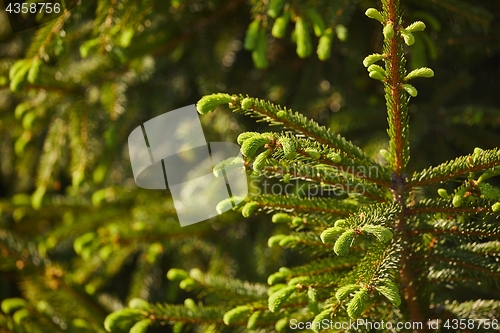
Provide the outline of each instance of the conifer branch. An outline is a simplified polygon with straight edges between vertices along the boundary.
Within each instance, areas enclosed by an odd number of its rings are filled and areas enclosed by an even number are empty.
[[[381,196],[379,188],[376,187],[364,181],[353,178],[355,177],[350,178],[346,175],[341,174],[335,175],[320,167],[303,167],[297,164],[287,165],[280,163],[274,163],[271,161],[262,169],[266,176],[273,177],[269,175],[279,175],[282,177],[288,174],[293,179],[299,179],[312,182],[318,184],[322,183],[328,186],[330,186],[334,191],[337,187],[346,193],[356,193],[379,202],[383,202],[387,201],[387,197]],[[358,191],[358,186],[364,190]]]
[[[435,219],[430,223],[426,223],[420,222],[415,224],[411,233],[413,235],[423,234],[427,232],[432,235],[462,235],[468,237],[490,237],[495,238],[500,236],[500,225],[493,221],[472,219],[458,224],[456,219],[449,219],[445,217]]]
[[[70,297],[74,302],[76,299],[77,308],[70,311],[79,311],[80,315],[88,319],[92,318],[91,322],[95,321],[104,320],[105,314],[102,308],[90,300],[88,296],[80,291],[75,289],[67,280],[66,276],[63,276],[63,271],[59,266],[43,256],[36,250],[34,246],[27,247],[24,242],[10,232],[0,230],[0,245],[9,256],[0,265],[1,269],[14,270],[19,270],[21,274],[31,272],[36,276],[46,276],[45,280],[39,281],[28,277],[23,279],[22,287],[24,295],[30,300],[38,300],[41,294],[47,294],[57,299],[65,301]],[[63,313],[71,310],[62,308],[58,309]],[[22,251],[27,248],[31,249],[28,251]],[[61,294],[56,291],[63,291]]]
[[[142,297],[147,299],[146,295],[150,295],[150,290],[154,282],[154,275],[155,263],[148,260],[147,255],[144,251],[138,259],[138,263],[132,275],[130,286],[126,301],[129,301],[134,298]]]
[[[449,161],[435,167],[429,168],[414,174],[408,183],[406,188],[412,188],[417,186],[421,186],[438,183],[464,176],[474,172],[485,171],[496,166],[500,165],[500,150],[498,148],[490,150],[487,150],[459,157],[451,161]]]
[[[213,298],[228,299],[237,298],[239,303],[243,300],[249,302],[267,299],[267,287],[261,284],[245,282],[235,279],[230,279],[225,277],[204,273],[197,269],[192,269],[189,273],[189,278],[195,282],[190,282],[190,289],[199,288],[201,287],[204,293],[209,295]]]
[[[440,229],[435,228],[431,229],[425,229],[413,230],[410,235],[416,235],[429,234],[438,235],[442,234],[447,235],[457,235],[471,237],[483,237],[500,238],[500,232],[481,231],[459,230],[457,228],[445,229]]]
[[[275,126],[283,126],[332,148],[340,150],[349,157],[357,159],[361,161],[370,161],[370,158],[359,148],[339,135],[336,135],[328,129],[305,117],[301,114],[297,112],[294,113],[290,110],[284,109],[266,101],[239,95],[233,95],[221,94],[224,98],[216,102],[218,96],[214,95],[204,97],[205,99],[200,100],[197,105],[198,111],[202,114],[213,111],[217,105],[227,103],[233,111],[261,119]]]
[[[147,234],[145,235],[129,235],[121,236],[115,241],[117,244],[126,245],[136,244],[139,243],[148,244],[156,242],[160,242],[177,239],[190,238],[194,236],[197,237],[202,237],[207,236],[214,235],[218,232],[212,230],[208,230],[204,231],[200,230],[199,231],[183,232],[176,232],[160,233],[156,235]]]
[[[468,214],[466,215],[484,212],[491,212],[491,209],[483,207],[455,207],[449,206],[451,207],[420,207],[416,208],[412,207],[407,209],[406,213],[409,215],[426,214],[441,213],[445,213],[454,215],[463,214]]]
[[[476,280],[480,278],[485,282],[484,278],[489,278],[492,283],[498,285],[498,281],[500,280],[499,265],[494,263],[483,257],[480,261],[474,258],[474,262],[469,261],[465,259],[458,259],[457,255],[450,255],[446,256],[437,254],[428,255],[427,259],[431,261],[438,261],[442,263],[445,267],[460,267],[464,269],[461,273],[461,275],[467,275],[472,274]],[[449,273],[453,274],[458,273],[455,271]],[[476,275],[473,271],[477,272]],[[463,256],[462,256],[462,258],[467,258]]]
[[[303,198],[296,196],[285,196],[263,195],[258,196],[252,196],[251,201],[256,203],[261,207],[272,210],[282,210],[287,211],[298,210],[303,213],[309,212],[313,212],[325,214],[345,215],[346,216],[356,211],[358,207],[349,202],[345,203],[338,200],[327,198],[318,198],[314,197],[310,198]]]
[[[306,275],[318,275],[324,273],[340,270],[340,271],[352,268],[359,261],[360,257],[358,256],[348,256],[344,257],[336,256],[331,258],[319,259],[310,263],[300,266],[292,267],[286,271],[289,275],[291,277]]]
[[[265,146],[272,150],[274,159],[288,163],[292,162],[307,164],[314,168],[316,163],[319,170],[321,165],[326,173],[344,173],[347,175],[368,181],[386,187],[390,187],[390,174],[387,169],[377,163],[370,161],[364,161],[362,163],[343,154],[339,154],[339,151],[331,148],[327,145],[321,144],[308,138],[298,138],[289,134],[282,134],[278,135],[271,133],[263,133],[264,136],[268,135],[274,139]],[[320,154],[315,158],[311,158],[311,152]],[[331,168],[324,168],[329,165]]]
[[[475,319],[479,320],[482,319],[488,319],[492,320],[497,319],[500,314],[500,302],[497,300],[477,299],[479,300],[462,302],[456,301],[448,302],[440,306],[435,306],[434,309],[439,310],[443,308],[450,313],[453,317]]]
[[[66,9],[64,9],[64,14],[55,20],[49,23],[37,31],[30,46],[26,54],[26,58],[43,58],[45,54],[46,49],[53,38],[62,28],[64,23],[70,16],[70,12]]]
[[[279,242],[280,246],[292,249],[302,250],[306,251],[312,255],[331,255],[332,251],[331,245],[323,243],[317,233],[313,232],[293,232],[288,235],[284,235]]]
[[[149,313],[144,313],[144,318],[148,317],[155,321],[159,322],[163,321],[171,323],[181,322],[187,324],[212,324],[225,325],[222,319],[224,314],[228,310],[218,307],[200,306],[196,305],[196,313],[184,306],[167,304],[155,304],[157,305],[149,304],[151,309]],[[246,324],[246,321],[232,324],[232,326],[241,326]]]

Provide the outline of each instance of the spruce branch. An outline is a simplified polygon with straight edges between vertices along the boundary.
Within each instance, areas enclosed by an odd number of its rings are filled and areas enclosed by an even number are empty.
[[[267,165],[263,169],[263,173],[268,177],[282,177],[284,182],[288,182],[293,179],[298,179],[318,184],[322,184],[329,187],[334,192],[339,188],[345,193],[356,193],[379,202],[385,202],[388,198],[381,193],[379,188],[370,183],[341,172],[336,168],[330,168],[323,164],[319,164],[310,166],[299,163],[286,163],[270,160]],[[291,178],[286,180],[287,176]]]
[[[29,48],[26,53],[26,58],[45,58],[46,56],[45,52],[53,38],[60,32],[63,27],[64,23],[70,16],[68,9],[64,9],[64,14],[52,21],[37,31],[33,38]]]
[[[393,281],[397,270],[398,260],[401,249],[399,242],[393,242],[388,245],[378,244],[371,247],[359,264],[340,281],[340,286],[334,299],[337,300],[337,296],[344,295],[342,301],[348,301],[347,311],[351,319],[357,319],[364,311],[373,306],[373,300],[369,300],[369,297],[360,299],[359,292],[363,292],[368,296],[375,285],[379,285],[383,281]],[[356,290],[353,298],[344,299],[344,297]],[[348,290],[348,292],[343,292],[343,290]],[[395,283],[390,282],[392,286]]]
[[[495,240],[493,241],[481,242],[477,242],[465,244],[460,246],[460,249],[473,252],[474,253],[486,255],[496,255],[500,254],[500,242],[499,240]]]
[[[474,254],[463,251],[453,251],[453,253],[449,250],[441,252],[437,249],[437,253],[429,254],[426,259],[430,264],[429,277],[445,278],[456,275],[467,278],[468,277],[475,281],[479,281],[486,285],[499,286],[500,274],[500,265],[491,261],[486,255],[481,257]]]
[[[283,126],[311,138],[320,143],[327,145],[332,148],[340,150],[348,156],[363,161],[370,161],[370,158],[359,148],[339,135],[336,135],[329,130],[313,121],[308,119],[298,112],[293,113],[291,110],[284,109],[269,102],[240,95],[227,95],[232,97],[232,102],[228,103],[231,110],[260,119],[276,126]],[[210,95],[202,98],[197,106],[199,113],[207,113],[199,107],[207,101],[217,96]]]
[[[456,301],[448,302],[439,306],[435,306],[436,312],[443,308],[455,317],[460,318],[477,319],[475,320],[488,319],[493,320],[498,318],[500,315],[500,301],[483,299],[477,299],[479,300],[462,302]]]
[[[355,211],[359,208],[351,202],[343,202],[335,199],[325,198],[318,198],[314,197],[310,198],[303,198],[295,196],[258,195],[260,196],[252,196],[250,201],[255,202],[260,206],[272,211],[278,210],[287,211],[292,211],[296,210],[306,214],[307,212],[314,213],[342,215],[348,215]]]
[[[244,301],[249,302],[261,300],[265,299],[267,296],[267,289],[264,285],[255,283],[253,284],[239,280],[205,273],[198,269],[192,269],[189,273],[189,279],[193,279],[196,286],[195,288],[200,288],[203,290],[203,294],[213,299],[232,299],[237,298],[239,302]]]
[[[271,237],[281,236],[276,240],[279,240],[278,244],[282,247],[291,249],[302,250],[308,253],[313,256],[326,256],[332,254],[331,245],[327,244],[324,244],[316,232],[293,232],[288,235],[276,235]]]
[[[438,166],[426,169],[420,172],[415,173],[407,184],[407,188],[412,188],[417,186],[421,186],[438,183],[454,179],[468,175],[470,173],[485,171],[494,167],[500,165],[500,150],[497,148],[490,150],[483,150],[479,152],[459,157],[451,161],[446,162]]]
[[[341,171],[351,177],[355,177],[361,179],[383,186],[389,186],[390,172],[379,164],[371,161],[364,161],[360,163],[356,160],[348,157],[337,149],[332,149],[327,145],[319,143],[308,138],[298,138],[290,134],[284,133],[279,135],[274,134],[273,140],[266,146],[273,150],[273,158],[282,161],[299,162],[306,163],[314,168],[314,164],[319,164],[317,168],[320,169],[319,166],[331,166],[331,168],[323,168],[329,172]],[[262,133],[263,136],[270,136],[271,134]]]
[[[321,259],[316,260],[304,265],[280,270],[284,277],[294,277],[307,275],[308,276],[312,276],[334,271],[342,271],[352,269],[359,260],[361,256],[351,256],[343,257],[335,256],[332,257]]]
[[[437,218],[432,221],[432,224],[420,222],[414,226],[414,230],[411,231],[411,235],[417,236],[427,233],[427,234],[436,236],[445,235],[454,236],[455,242],[462,240],[456,236],[462,236],[464,240],[469,241],[476,239],[493,238],[500,238],[500,226],[498,223],[481,220],[471,220],[459,224],[456,219],[441,218]],[[452,237],[449,238],[451,241]]]
[[[342,227],[355,228],[359,228],[368,225],[378,225],[390,227],[394,227],[395,226],[394,222],[400,212],[400,208],[397,204],[389,203],[391,204],[383,203],[378,204],[374,204],[361,207],[358,211],[350,215],[349,217],[342,221]],[[336,226],[341,222],[337,221]]]
[[[433,214],[442,213],[454,216],[457,215],[472,215],[480,213],[486,213],[486,215],[490,215],[494,212],[491,200],[471,195],[466,196],[469,201],[458,206],[453,205],[453,200],[451,196],[445,199],[441,198],[422,200],[407,208],[406,213],[409,216],[423,214],[431,215]],[[460,188],[456,192],[462,192]],[[460,187],[463,188],[467,189],[467,187]]]
[[[0,247],[4,253],[8,254],[7,260],[3,260],[0,267],[8,271],[19,271],[22,277],[21,288],[26,299],[35,304],[42,299],[50,300],[54,305],[61,304],[67,304],[74,301],[75,307],[71,309],[63,306],[56,306],[54,315],[64,318],[70,318],[77,313],[81,318],[85,318],[90,323],[96,324],[104,319],[105,314],[103,309],[89,298],[79,287],[75,286],[68,276],[64,275],[62,268],[56,263],[39,253],[34,245],[27,246],[23,240],[19,239],[16,235],[4,230],[0,230]],[[42,280],[33,277],[43,276]]]

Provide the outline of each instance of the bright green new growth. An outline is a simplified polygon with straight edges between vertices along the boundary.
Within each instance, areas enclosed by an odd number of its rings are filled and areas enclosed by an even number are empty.
[[[370,73],[369,71],[369,76],[374,79],[381,80],[379,81],[383,81],[385,80],[385,76],[379,72],[377,71],[371,71]]]
[[[278,213],[274,215],[273,214],[272,221],[274,223],[287,223],[292,221],[292,217],[289,215],[285,213]]]
[[[243,216],[248,218],[249,217],[258,209],[258,203],[256,202],[251,201],[251,202],[246,203],[242,210],[242,214]]]
[[[393,238],[393,234],[388,228],[378,225],[364,225],[361,229],[361,231],[374,235],[379,241],[383,243],[387,243]]]
[[[424,67],[422,68],[416,69],[412,71],[405,77],[405,81],[408,81],[419,77],[426,78],[430,78],[434,76],[434,74],[433,70],[429,68]]]
[[[330,58],[331,51],[333,39],[333,31],[329,28],[324,31],[319,40],[317,51],[318,58],[323,61],[325,61]]]
[[[288,286],[280,289],[276,291],[272,294],[269,296],[269,300],[268,302],[269,306],[269,310],[274,313],[275,312],[281,309],[281,308],[291,295],[295,292],[296,288],[295,286]]]
[[[152,320],[150,319],[144,319],[139,321],[130,329],[129,333],[146,333],[148,328],[152,323]]]
[[[138,322],[144,318],[144,311],[137,309],[132,309],[128,308],[124,309],[114,312],[106,317],[104,324],[105,329],[109,332],[113,332],[122,329],[130,329]]]
[[[219,93],[210,96],[206,96],[201,99],[200,100],[196,105],[197,109],[200,114],[207,114],[207,113],[215,111],[216,108],[220,105],[226,104],[230,102],[231,102],[231,95],[227,94]]]
[[[313,331],[317,333],[318,332],[320,332],[321,323],[326,319],[326,320],[330,319],[332,312],[333,312],[331,308],[328,308],[324,310],[319,314],[315,317],[312,323]]]
[[[393,281],[385,279],[379,282],[381,283],[376,286],[377,291],[378,291],[388,299],[394,306],[399,307],[401,303],[401,299],[399,293],[399,289],[398,287]]]
[[[342,301],[352,293],[360,289],[361,287],[360,285],[354,284],[350,284],[348,285],[342,286],[342,287],[338,289],[335,295],[336,299],[340,302]]]
[[[403,36],[405,43],[409,46],[413,45],[415,42],[415,38],[411,32],[404,29],[400,29],[402,37]]]
[[[249,314],[252,309],[251,306],[245,306],[239,306],[229,311],[224,314],[223,320],[226,325],[229,325],[244,318]]]
[[[18,310],[26,308],[28,306],[27,301],[21,298],[8,298],[10,299],[6,299],[1,302],[1,308],[4,313],[8,314],[13,313]]]
[[[278,17],[274,23],[273,27],[271,32],[274,37],[279,38],[283,38],[285,35],[288,24],[290,22],[291,14],[290,12],[285,12],[282,16]]]
[[[173,268],[169,270],[167,274],[167,278],[170,280],[182,280],[188,277],[189,276],[187,272],[181,269]]]
[[[386,40],[388,39],[392,39],[394,36],[394,28],[392,23],[388,23],[384,26],[383,30],[383,34]]]
[[[283,151],[285,157],[290,160],[294,159],[297,155],[295,142],[289,138],[280,138],[279,143],[281,144]]]
[[[255,311],[257,312],[253,312],[251,316],[248,318],[247,327],[248,329],[252,330],[257,328],[258,326],[258,322],[262,314],[262,312],[260,311]]]
[[[244,43],[244,47],[246,50],[250,50],[250,51],[255,49],[257,45],[259,36],[259,33],[261,29],[261,20],[257,19],[255,19],[249,26],[245,39]]]
[[[317,12],[317,11],[310,7],[306,7],[304,10],[305,13],[311,22],[312,23],[314,32],[317,37],[319,37],[323,35],[325,30],[325,25],[322,18],[321,17]]]
[[[447,199],[449,198],[449,194],[447,193],[446,189],[439,188],[437,192],[439,196],[443,198],[443,199]]]
[[[338,228],[347,228],[348,226],[348,225],[345,219],[340,219],[335,222],[334,226]]]
[[[265,151],[259,154],[255,159],[253,163],[253,167],[254,171],[260,172],[262,171],[271,152],[270,150],[265,150]]]
[[[321,156],[320,152],[319,152],[313,148],[307,148],[303,151],[312,158],[316,160],[320,158]]]
[[[417,21],[413,23],[404,29],[409,32],[414,32],[421,31],[425,30],[426,26],[423,22],[419,21]]]
[[[384,20],[382,15],[379,11],[374,8],[370,8],[366,10],[365,15],[382,23],[384,23]]]
[[[347,307],[347,312],[351,318],[358,318],[361,314],[365,307],[369,299],[368,291],[364,288],[359,290],[354,293],[354,296],[348,304]]]
[[[309,288],[307,293],[308,301],[308,306],[309,310],[313,313],[319,313],[318,294],[316,289],[311,287],[312,288]]]
[[[323,243],[334,244],[336,241],[339,235],[345,232],[345,228],[335,226],[327,229],[322,232],[320,236],[321,240]]]
[[[403,88],[410,96],[415,97],[419,94],[418,93],[417,89],[413,86],[409,84],[403,84],[402,86]]]
[[[226,198],[228,199],[223,200],[217,204],[216,209],[216,211],[220,214],[233,208],[233,200],[230,198]]]
[[[363,65],[366,67],[368,67],[376,62],[381,60],[384,59],[385,56],[381,54],[374,54],[367,56],[363,61]]]
[[[138,298],[134,298],[128,302],[128,307],[134,309],[138,309],[146,311],[149,311],[151,308],[148,302],[142,299]]]
[[[278,17],[278,16],[281,12],[285,3],[285,0],[270,0],[269,3],[269,7],[267,11],[267,13],[270,17],[274,18]]]
[[[270,237],[268,240],[268,247],[273,247],[279,245],[282,240],[287,236],[283,234],[278,234],[280,235],[275,235]]]
[[[308,57],[312,52],[312,43],[308,25],[305,21],[303,17],[298,17],[296,23],[295,27],[295,31],[297,46],[296,51],[298,56],[302,58]]]
[[[332,152],[328,154],[327,157],[329,160],[335,163],[340,163],[342,161],[342,157],[338,154],[334,152]]]
[[[346,255],[348,253],[349,249],[351,246],[354,239],[355,233],[355,231],[351,230],[346,230],[348,231],[344,231],[341,235],[336,241],[334,245],[334,250],[337,255],[342,256]]]
[[[271,141],[272,140],[268,137],[263,136],[263,135],[258,134],[253,136],[246,139],[243,143],[241,147],[241,151],[243,155],[244,156],[249,157],[253,157],[260,148]]]

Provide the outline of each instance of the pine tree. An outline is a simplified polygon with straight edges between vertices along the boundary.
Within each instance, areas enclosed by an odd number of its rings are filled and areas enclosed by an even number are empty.
[[[36,31],[23,60],[2,60],[0,83],[19,98],[14,115],[3,118],[2,129],[12,126],[15,144],[2,155],[16,154],[13,163],[21,180],[10,181],[12,197],[1,201],[2,225],[12,230],[0,230],[1,271],[15,275],[22,297],[8,298],[1,302],[0,329],[10,332],[145,332],[171,324],[173,331],[286,331],[293,322],[311,322],[315,332],[324,318],[339,323],[360,318],[373,322],[417,321],[426,324],[427,319],[439,318],[454,331],[455,320],[466,319],[468,331],[490,331],[498,328],[499,309],[498,270],[500,193],[492,178],[500,173],[500,150],[475,148],[470,154],[412,173],[429,160],[422,151],[433,150],[410,143],[410,100],[427,87],[419,78],[431,78],[435,72],[423,65],[432,55],[433,41],[420,20],[408,25],[398,0],[382,0],[382,11],[370,7],[365,14],[383,25],[377,33],[384,46],[363,61],[370,77],[384,90],[387,109],[389,144],[376,156],[300,113],[264,100],[236,94],[207,95],[196,104],[204,122],[216,128],[209,134],[224,141],[231,135],[216,129],[226,125],[232,117],[216,106],[226,99],[230,110],[284,129],[247,132],[238,137],[251,182],[262,184],[236,210],[251,222],[234,225],[235,215],[222,215],[215,223],[179,228],[172,203],[160,193],[133,189],[124,176],[121,145],[134,125],[194,98],[185,81],[198,79],[201,94],[223,89],[217,86],[216,56],[199,59],[194,44],[181,44],[220,18],[240,8],[242,1],[210,2],[211,17],[203,21],[182,14],[185,8],[195,12],[205,7],[200,3],[142,1],[84,2]],[[357,32],[356,6],[348,1],[291,3],[277,0],[251,3],[254,20],[249,23],[243,43],[257,68],[271,67],[280,51],[267,44],[266,34],[288,39],[299,58],[309,58],[316,48],[318,58],[324,61],[340,50],[333,43],[345,41],[347,31]],[[485,30],[493,17],[486,11],[467,2],[451,1],[418,1],[429,11],[438,5],[448,9],[438,15],[450,15],[462,23],[449,30],[450,38]],[[472,113],[484,117],[472,124],[484,124],[498,113],[496,108],[478,107]],[[164,100],[161,69],[169,69],[167,76],[177,88]],[[264,185],[294,189],[289,195],[262,194]],[[286,250],[303,255],[300,263],[289,260],[287,265],[277,269]],[[471,111],[458,107],[454,122],[470,124]],[[182,74],[175,66],[188,68],[194,64],[210,75]],[[356,113],[337,129],[367,123]],[[299,92],[310,91],[307,72],[315,67],[305,67]],[[440,22],[427,11],[417,18],[432,26]],[[156,24],[165,29],[151,38],[143,31]],[[242,81],[249,76],[244,65],[231,71]],[[219,50],[219,43],[206,40],[200,49]],[[307,99],[314,110],[314,99],[302,92],[293,105]],[[172,12],[171,21],[164,22],[161,11]],[[179,22],[192,24],[192,30],[181,30]],[[25,229],[51,230],[43,235]],[[407,45],[411,53],[409,68],[406,64]],[[183,267],[170,269],[164,282],[164,267]],[[260,280],[267,276],[267,284],[247,282]],[[440,90],[435,100],[450,92]],[[32,235],[29,242],[18,234]],[[253,92],[248,85],[239,91]],[[194,54],[187,61],[182,53]],[[230,46],[231,36],[222,38]],[[267,247],[259,245],[267,237]],[[184,305],[174,303],[184,297]],[[91,25],[87,19],[95,12]],[[353,331],[370,331],[365,327]],[[167,51],[170,59],[161,57]]]

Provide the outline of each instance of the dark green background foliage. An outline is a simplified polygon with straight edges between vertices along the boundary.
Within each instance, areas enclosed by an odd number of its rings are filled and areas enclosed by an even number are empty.
[[[12,34],[2,2],[0,10],[0,300],[17,297],[26,299],[28,312],[12,317],[13,311],[0,312],[0,332],[105,332],[103,322],[107,315],[126,306],[131,299],[141,298],[153,303],[181,304],[188,297],[209,307],[200,315],[208,326],[176,326],[175,330],[222,330],[222,315],[229,309],[265,296],[267,277],[282,267],[308,263],[315,254],[267,246],[269,236],[290,231],[286,226],[273,224],[265,213],[246,219],[233,211],[199,224],[180,229],[168,191],[139,190],[133,181],[127,149],[127,136],[141,123],[170,110],[196,103],[203,95],[219,92],[252,95],[295,110],[340,134],[364,149],[372,159],[383,162],[378,150],[388,148],[386,107],[381,82],[369,78],[362,62],[365,56],[383,49],[383,37],[379,23],[364,16],[367,7],[381,8],[377,1],[330,0],[289,1],[285,9],[300,12],[307,7],[316,9],[333,33],[330,58],[321,62],[314,52],[319,41],[311,29],[313,53],[304,59],[297,55],[291,22],[284,38],[278,39],[270,35],[274,19],[266,15],[269,1],[215,0],[198,1],[114,0],[84,0],[63,16],[38,28]],[[435,78],[416,84],[420,94],[409,102],[411,156],[408,173],[472,152],[474,148],[493,149],[500,143],[500,104],[497,97],[500,84],[500,1],[447,0],[408,0],[401,3],[405,23],[421,20],[427,23],[426,31],[417,33],[415,46],[405,49],[408,70],[424,66],[434,69]],[[268,126],[220,107],[218,112],[200,116],[208,141],[235,141],[242,131],[270,131]],[[244,292],[226,295],[215,288],[187,291],[165,277],[168,270],[174,267],[202,270],[200,280],[211,279],[206,285],[240,287]],[[257,68],[244,45],[246,30],[255,17],[261,18],[266,31],[267,68]],[[20,59],[30,64],[41,64],[38,75],[14,84],[8,73]],[[489,294],[457,288],[449,292],[459,302],[482,297],[500,298],[498,287]],[[170,320],[157,320],[149,332],[170,332]],[[435,194],[436,186],[418,192],[418,198]],[[179,319],[186,308],[166,310],[158,304],[157,313],[179,311]],[[250,281],[256,285],[241,284],[227,277]],[[186,307],[196,310],[197,305],[186,302]],[[458,181],[447,188],[449,192],[459,185]]]

